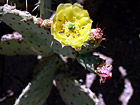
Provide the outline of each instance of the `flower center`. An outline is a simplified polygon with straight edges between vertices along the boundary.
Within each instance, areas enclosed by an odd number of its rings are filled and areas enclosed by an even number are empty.
[[[72,31],[76,30],[75,29],[75,25],[71,23],[68,25],[68,29]]]
[[[63,23],[62,26],[62,30],[58,33],[62,34],[60,33],[65,33],[65,36],[68,38],[75,38],[80,35],[79,31],[80,31],[79,23],[76,21],[73,22],[73,23],[69,21],[65,21],[64,25]]]

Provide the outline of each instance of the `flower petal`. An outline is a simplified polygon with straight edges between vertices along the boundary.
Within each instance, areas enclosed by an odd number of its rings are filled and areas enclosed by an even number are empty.
[[[56,14],[60,11],[63,10],[68,7],[72,6],[72,4],[68,3],[64,4],[61,4],[57,7]]]
[[[85,11],[81,5],[76,3],[73,5],[72,5],[68,3],[66,4],[60,4],[57,9],[56,13],[53,19],[53,23],[51,28],[52,34],[56,40],[58,40],[62,45],[63,46],[70,46],[74,48],[80,48],[83,44],[84,42],[88,40],[91,28],[92,22],[86,9]],[[72,30],[69,29],[69,25],[72,23],[75,28]]]

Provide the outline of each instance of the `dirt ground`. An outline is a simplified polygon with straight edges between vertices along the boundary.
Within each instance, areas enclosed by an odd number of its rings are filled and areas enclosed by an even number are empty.
[[[121,105],[119,98],[124,88],[124,79],[127,78],[129,79],[132,85],[134,92],[130,100],[129,101],[128,105],[139,105],[140,101],[139,99],[140,89],[140,33],[140,24],[139,26],[140,20],[139,22],[140,16],[140,1],[138,0],[129,1],[125,0],[107,0],[109,1],[103,0],[85,0],[84,5],[83,3],[84,7],[88,10],[92,20],[93,20],[93,27],[95,28],[97,24],[97,22],[99,27],[104,28],[104,33],[107,40],[102,42],[103,47],[96,49],[96,52],[99,52],[113,59],[113,71],[112,69],[113,77],[109,80],[107,80],[105,84],[100,84],[99,82],[99,78],[96,78],[91,88],[97,95],[101,93],[106,104],[107,105]],[[4,100],[1,104],[4,105],[11,105],[3,99],[10,93],[7,92],[9,89],[16,93],[15,96],[20,93],[20,92],[26,85],[31,79],[32,70],[37,61],[35,56],[16,56],[12,57],[1,55],[0,56],[0,100]],[[49,97],[47,101],[47,105],[65,105],[55,87],[54,86]],[[0,35],[6,34],[8,32],[12,32],[12,30],[4,24],[5,23],[0,22]],[[125,69],[126,69],[127,75],[123,78],[119,70],[120,65],[121,66]],[[55,1],[52,5],[55,9],[60,2],[65,2],[67,1],[61,0],[58,1],[56,0]],[[7,104],[2,104],[5,103]]]

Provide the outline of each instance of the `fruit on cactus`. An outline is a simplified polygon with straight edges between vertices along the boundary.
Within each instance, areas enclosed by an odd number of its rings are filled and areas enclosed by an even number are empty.
[[[89,40],[85,42],[84,43],[81,50],[80,49],[79,54],[83,54],[93,52],[95,48],[100,47],[98,46],[102,46],[99,44],[103,41],[101,40],[105,40],[105,38],[103,38],[103,30],[100,29],[102,28],[98,28],[94,29],[95,28],[91,29],[89,36]]]
[[[55,16],[53,18],[53,23],[51,27],[51,30],[52,34],[56,40],[58,40],[62,45],[63,46],[70,46],[76,50],[80,50],[83,43],[89,39],[89,36],[92,24],[92,21],[89,16],[88,11],[83,9],[83,8],[80,4],[74,3],[76,4],[65,3],[67,4],[60,4],[57,8],[57,10]]]
[[[22,35],[17,32],[13,32],[12,34],[8,34],[4,35],[1,37],[1,41],[5,41],[15,39],[15,40],[22,41],[23,39]]]
[[[113,68],[112,67],[111,65],[104,65],[102,66],[97,68],[96,72],[100,77],[100,83],[104,83],[107,77],[108,80],[109,79],[112,77],[112,73],[109,71]]]
[[[103,30],[102,32],[101,28],[97,28],[95,29],[91,29],[91,31],[90,35],[89,40],[101,39],[103,34]]]
[[[52,19],[45,19],[40,26],[46,28],[50,28],[52,24],[53,20],[52,22]]]

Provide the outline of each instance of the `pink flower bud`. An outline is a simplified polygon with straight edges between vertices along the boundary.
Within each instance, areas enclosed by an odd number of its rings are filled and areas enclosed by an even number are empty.
[[[101,39],[103,34],[103,30],[102,32],[101,28],[97,28],[95,29],[91,29],[90,35],[90,39],[95,39],[93,38],[97,39]]]
[[[112,67],[111,65],[104,65],[102,66],[97,68],[96,72],[100,77],[100,83],[104,83],[107,77],[108,80],[109,79],[112,77],[112,73],[109,71],[113,68]]]

